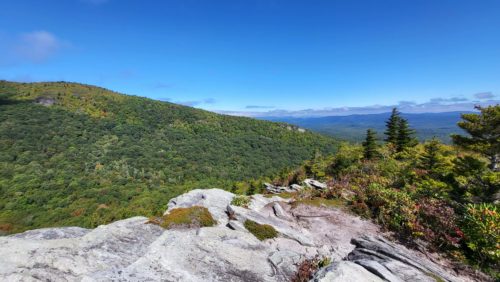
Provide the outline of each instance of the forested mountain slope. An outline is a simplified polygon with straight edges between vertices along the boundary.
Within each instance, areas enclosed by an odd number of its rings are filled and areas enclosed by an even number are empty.
[[[295,127],[284,124],[222,115],[165,102],[121,94],[92,86],[66,82],[43,83],[19,83],[0,81],[0,232],[7,233],[47,226],[77,225],[89,227],[134,215],[152,215],[165,209],[164,204],[172,197],[192,188],[218,187],[227,188],[235,181],[274,174],[288,167],[293,167],[310,158],[317,152],[332,153],[338,145],[335,140],[309,132],[301,132]]]

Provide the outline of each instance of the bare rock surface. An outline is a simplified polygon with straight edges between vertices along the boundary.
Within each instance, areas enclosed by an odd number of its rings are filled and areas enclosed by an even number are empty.
[[[0,281],[210,281],[289,281],[302,261],[316,257],[329,257],[334,263],[318,271],[313,281],[437,281],[436,276],[445,281],[463,281],[467,279],[446,271],[443,267],[395,243],[383,239],[377,225],[335,208],[292,205],[289,200],[278,197],[252,196],[247,208],[231,205],[234,194],[218,189],[196,189],[171,200],[165,213],[180,207],[202,206],[207,207],[219,224],[214,226],[195,229],[166,230],[154,224],[147,224],[148,220],[144,217],[135,217],[90,229],[72,227],[39,229],[0,238]],[[260,241],[243,226],[247,219],[273,226],[279,233],[278,237]]]
[[[381,237],[364,236],[360,238],[355,238],[351,241],[357,247],[348,255],[348,259],[357,263],[371,270],[383,279],[390,281],[435,281],[434,277],[439,277],[445,281],[453,281],[457,278],[445,271],[439,266],[425,258],[418,255],[410,251],[404,247],[391,242]]]
[[[328,281],[329,282],[356,282],[360,281],[367,282],[383,282],[384,280],[375,275],[358,264],[352,262],[346,261],[339,261],[341,262],[336,262],[325,268],[318,271],[313,279],[314,282]]]
[[[323,183],[313,179],[305,179],[304,182],[309,188],[312,188],[322,190],[327,188],[327,184],[325,183]]]

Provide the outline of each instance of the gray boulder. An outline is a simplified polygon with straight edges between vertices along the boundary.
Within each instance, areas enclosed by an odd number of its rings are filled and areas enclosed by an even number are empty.
[[[273,184],[268,183],[264,183],[265,188],[268,193],[275,194],[279,194],[285,192],[293,192],[295,191],[289,188],[290,187],[271,185]]]
[[[202,206],[207,208],[218,223],[224,226],[228,218],[226,212],[226,208],[231,202],[234,196],[234,194],[221,189],[196,189],[172,199],[168,202],[167,209],[164,214],[168,214],[171,209],[178,208],[182,208],[194,206]]]
[[[400,245],[396,244],[378,236],[362,236],[364,237],[352,239],[352,243],[357,247],[348,256],[348,260],[352,261],[362,266],[385,280],[398,282],[403,281],[428,281],[430,282],[437,281],[437,277],[443,281],[457,281],[457,277],[449,273],[439,266],[428,259],[417,254]]]
[[[321,190],[327,189],[327,184],[325,183],[323,183],[313,179],[305,179],[304,181],[304,185],[305,183],[307,187],[316,189]]]
[[[285,212],[281,205],[277,202],[276,201],[273,205],[273,209],[276,216],[279,218],[287,220],[291,220],[290,216]]]
[[[292,184],[291,186],[290,184],[290,189],[295,191],[299,191],[303,189],[304,187],[300,185],[296,184]]]

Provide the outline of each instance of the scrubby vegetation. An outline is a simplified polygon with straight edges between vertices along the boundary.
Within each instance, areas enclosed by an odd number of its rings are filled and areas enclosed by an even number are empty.
[[[498,168],[498,158],[500,151],[500,105],[477,109],[482,111],[478,114],[464,114],[464,121],[458,124],[470,135],[453,136],[456,145],[445,145],[435,138],[419,144],[414,141],[412,131],[405,122],[400,122],[398,112],[394,111],[387,129],[385,143],[373,141],[373,132],[368,132],[367,140],[361,145],[343,143],[335,155],[326,156],[318,155],[295,170],[283,172],[272,183],[279,185],[287,185],[301,182],[306,176],[327,182],[329,187],[326,191],[310,191],[297,194],[298,201],[316,203],[318,198],[344,200],[348,209],[364,217],[373,219],[387,230],[393,231],[398,238],[412,246],[425,247],[430,250],[444,252],[455,259],[479,266],[493,275],[498,275],[500,252],[500,216],[498,212],[500,197],[500,172]]]
[[[161,217],[154,217],[150,218],[149,222],[155,224],[159,225],[166,229],[179,228],[190,228],[209,227],[217,224],[216,220],[212,216],[208,209],[206,207],[198,206],[194,206],[186,208],[176,208],[169,211],[169,213]]]
[[[251,199],[249,196],[241,195],[237,195],[232,199],[231,204],[231,205],[244,207],[247,208],[250,203]]]
[[[74,226],[91,227],[136,215],[152,216],[162,213],[169,199],[193,188],[208,187],[231,187],[235,181],[247,180],[256,176],[271,175],[287,167],[293,167],[310,158],[316,150],[325,153],[334,151],[337,145],[335,140],[308,132],[299,132],[296,127],[245,118],[220,115],[201,110],[139,97],[123,95],[97,87],[73,83],[15,83],[0,80],[0,234],[19,232],[28,229],[53,226]]]
[[[251,233],[258,239],[262,241],[266,239],[270,239],[274,238],[278,236],[278,232],[275,230],[273,226],[266,224],[260,224],[254,221],[250,220],[247,219],[244,223],[245,228]]]
[[[292,282],[307,282],[311,280],[318,269],[325,267],[331,264],[331,259],[327,257],[316,257],[311,259],[307,259],[301,262],[298,266],[297,271],[291,279]]]

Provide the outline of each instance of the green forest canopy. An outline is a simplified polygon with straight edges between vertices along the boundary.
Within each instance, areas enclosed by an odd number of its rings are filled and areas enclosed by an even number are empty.
[[[61,82],[41,83],[19,83],[0,81],[0,233],[10,233],[39,227],[73,225],[91,227],[111,221],[135,215],[152,215],[162,212],[170,198],[190,189],[213,187],[230,188],[233,182],[274,174],[284,169],[297,166],[317,153],[329,154],[336,150],[337,142],[333,139],[309,132],[300,132],[297,127],[284,124],[216,114],[206,111],[140,97],[124,95],[101,88],[82,84]]]

